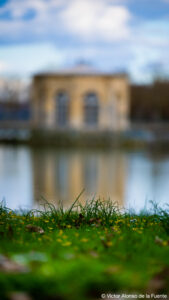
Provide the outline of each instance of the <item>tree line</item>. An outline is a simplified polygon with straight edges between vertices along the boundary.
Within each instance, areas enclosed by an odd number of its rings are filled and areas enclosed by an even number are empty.
[[[136,85],[132,84],[130,88],[131,103],[130,112],[130,117],[131,121],[155,122],[168,121],[169,121],[169,81],[156,81],[151,85]]]

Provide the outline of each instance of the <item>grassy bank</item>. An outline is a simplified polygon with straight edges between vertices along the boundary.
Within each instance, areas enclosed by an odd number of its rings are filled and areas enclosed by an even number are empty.
[[[27,297],[27,299],[83,299],[100,299],[102,293],[123,294],[143,294],[147,293],[162,294],[169,294],[169,215],[168,211],[155,210],[152,215],[144,213],[138,215],[127,213],[120,213],[117,208],[109,202],[102,202],[98,200],[88,203],[83,207],[77,205],[66,211],[49,206],[44,212],[33,211],[26,213],[17,213],[1,206],[0,210],[0,299],[17,299],[17,297]]]

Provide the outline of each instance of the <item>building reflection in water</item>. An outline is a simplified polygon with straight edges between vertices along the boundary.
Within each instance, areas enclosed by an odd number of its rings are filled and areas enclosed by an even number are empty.
[[[161,206],[165,208],[168,201],[169,171],[169,153],[154,154],[150,152],[142,151],[118,151],[114,150],[110,151],[93,151],[62,150],[39,148],[34,149],[24,146],[0,145],[0,201],[5,198],[6,205],[10,208],[15,209],[21,208],[26,209],[36,208],[39,204],[43,202],[43,198],[56,205],[62,200],[64,207],[69,207],[84,187],[85,191],[80,200],[84,203],[87,199],[91,200],[94,195],[97,198],[106,199],[110,198],[114,202],[126,207],[126,209],[132,208],[138,212],[145,207],[150,208],[149,200],[153,200]]]
[[[83,203],[93,198],[110,199],[123,207],[125,189],[127,162],[126,155],[120,152],[102,151],[78,151],[73,150],[73,151],[46,149],[37,149],[32,151],[32,159],[34,179],[34,192],[35,206],[42,201],[43,204],[43,198],[57,206],[61,201],[64,207],[69,207],[83,189],[84,187],[85,191],[79,200]]]

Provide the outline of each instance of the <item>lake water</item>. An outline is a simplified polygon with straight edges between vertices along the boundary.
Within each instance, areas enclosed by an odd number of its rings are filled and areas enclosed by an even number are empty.
[[[95,198],[110,199],[121,207],[132,208],[138,212],[145,207],[150,207],[149,201],[152,200],[158,203],[162,206],[169,202],[169,153],[155,155],[149,152],[141,151],[97,150],[63,150],[44,148],[38,148],[34,149],[24,146],[18,146],[0,145],[0,200],[4,200],[7,206],[14,209],[19,208],[36,208],[46,199],[57,206],[61,200],[64,207],[69,207],[84,187],[85,190],[80,199],[81,202]]]

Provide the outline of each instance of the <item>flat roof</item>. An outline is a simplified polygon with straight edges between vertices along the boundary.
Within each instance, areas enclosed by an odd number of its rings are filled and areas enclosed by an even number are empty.
[[[42,72],[34,74],[33,78],[48,77],[62,77],[60,76],[67,77],[72,77],[81,76],[88,77],[86,76],[95,77],[103,76],[108,77],[128,77],[128,74],[126,73],[119,73],[101,72],[85,72],[87,73],[79,72]]]
[[[89,65],[84,64],[80,64],[70,68],[66,68],[54,70],[47,70],[40,72],[39,72],[34,75],[35,79],[37,77],[55,77],[64,76],[68,77],[75,76],[99,76],[118,77],[128,77],[128,74],[124,72],[117,72],[119,73],[111,72],[107,72],[98,70],[94,68]]]

